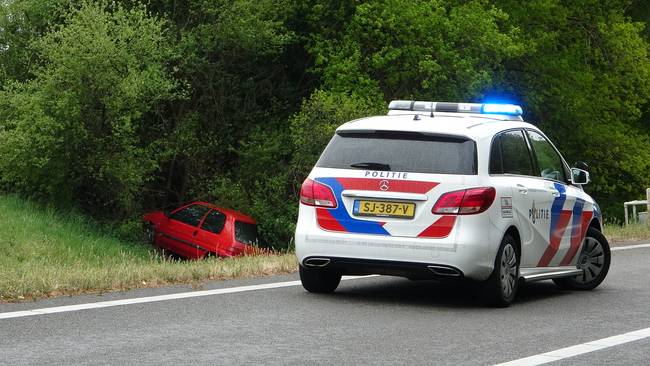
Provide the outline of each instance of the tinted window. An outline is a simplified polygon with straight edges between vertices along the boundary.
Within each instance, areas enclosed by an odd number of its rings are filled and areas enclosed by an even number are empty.
[[[213,233],[218,234],[222,231],[226,220],[226,216],[222,213],[216,210],[212,210],[206,217],[203,223],[201,228],[205,230]]]
[[[498,136],[499,142],[501,149],[501,153],[503,173],[507,174],[522,175],[533,175],[533,167],[528,148],[522,131],[508,131]]]
[[[494,138],[491,149],[490,157],[489,174],[503,174],[504,170],[503,169],[503,164],[501,151],[501,147],[500,138]]]
[[[209,210],[208,207],[200,205],[192,205],[185,208],[175,212],[170,216],[171,219],[179,221],[187,224],[193,226],[198,226],[203,216]]]
[[[321,156],[316,166],[320,167],[350,169],[384,170],[407,172],[452,174],[476,174],[476,163],[475,142],[462,137],[433,136],[417,133],[395,132],[377,132],[365,133],[341,133],[334,136]]]
[[[257,239],[257,225],[239,221],[235,221],[235,238],[238,242],[251,245],[256,245],[258,240]]]
[[[564,166],[561,157],[546,138],[539,134],[533,131],[527,131],[532,148],[533,149],[539,171],[538,175],[544,178],[565,182],[566,181],[565,177]]]

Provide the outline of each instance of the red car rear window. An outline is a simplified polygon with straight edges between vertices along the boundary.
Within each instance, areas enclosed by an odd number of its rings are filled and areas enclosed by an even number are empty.
[[[257,230],[257,225],[239,221],[235,221],[235,238],[238,242],[250,245],[257,245],[258,241]]]

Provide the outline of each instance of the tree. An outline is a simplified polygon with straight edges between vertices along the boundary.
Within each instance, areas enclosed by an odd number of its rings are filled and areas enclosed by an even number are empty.
[[[155,127],[143,125],[143,115],[154,112],[161,102],[176,99],[179,83],[171,77],[167,67],[175,52],[164,33],[165,22],[148,14],[144,8],[127,9],[107,3],[84,3],[78,8],[71,8],[65,13],[63,22],[33,44],[40,60],[39,65],[31,69],[34,78],[12,82],[3,90],[0,106],[0,178],[22,192],[52,201],[73,202],[96,213],[133,212],[136,199],[144,183],[158,166],[152,156],[155,142],[143,138],[143,130]]]

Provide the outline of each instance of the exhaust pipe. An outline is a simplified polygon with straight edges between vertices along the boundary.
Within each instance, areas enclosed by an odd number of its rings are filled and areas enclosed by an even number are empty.
[[[430,265],[426,267],[432,272],[437,275],[447,277],[460,277],[461,275],[460,271],[456,269],[448,267],[438,266],[434,265]]]
[[[326,258],[309,258],[304,261],[304,265],[310,267],[323,267],[327,266],[330,262],[330,259]]]

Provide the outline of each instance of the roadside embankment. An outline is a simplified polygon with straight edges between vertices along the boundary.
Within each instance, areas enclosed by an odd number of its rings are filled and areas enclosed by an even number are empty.
[[[93,293],[183,283],[197,283],[212,280],[262,276],[294,272],[298,267],[293,253],[221,259],[217,258],[195,261],[187,261],[163,257],[149,245],[124,241],[98,230],[80,215],[60,213],[14,196],[0,196],[0,301],[19,301],[27,299],[83,293]]]

